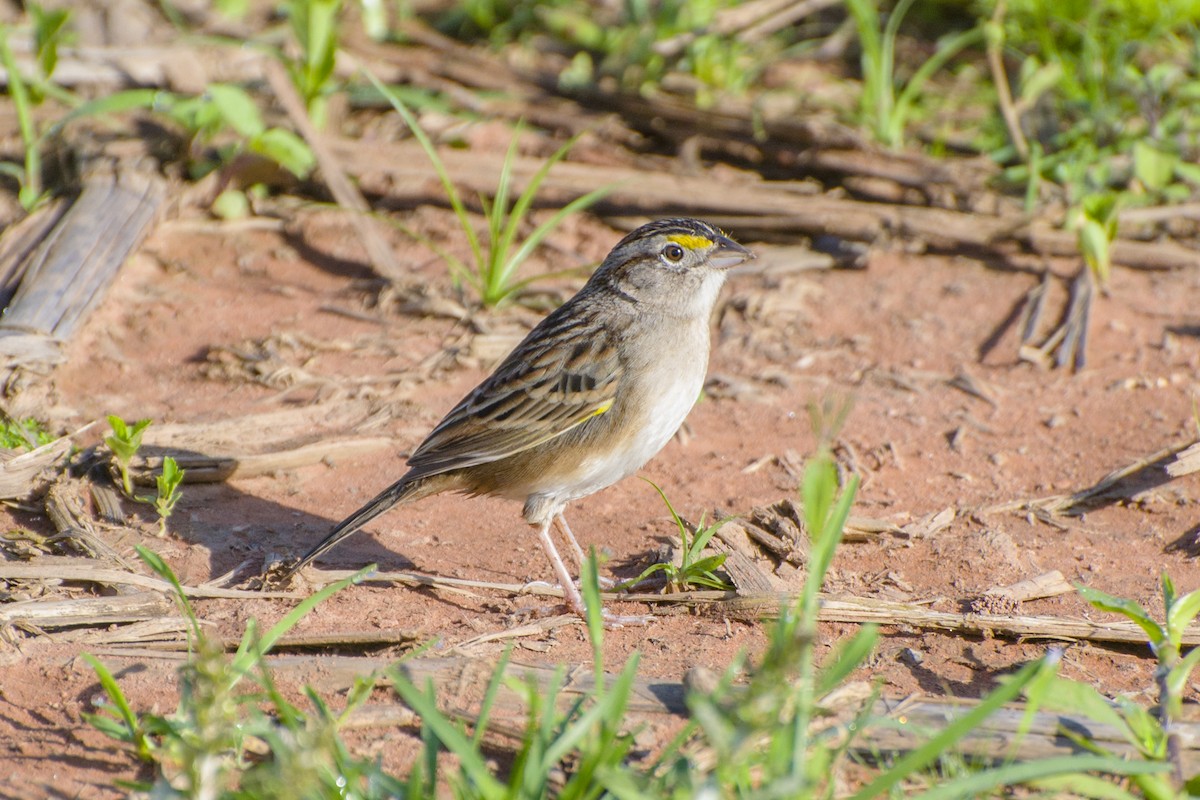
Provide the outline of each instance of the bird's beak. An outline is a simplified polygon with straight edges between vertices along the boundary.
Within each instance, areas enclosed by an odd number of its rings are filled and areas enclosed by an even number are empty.
[[[709,261],[710,265],[718,269],[728,269],[756,257],[750,250],[728,238],[720,235],[716,240],[717,246],[710,256]]]

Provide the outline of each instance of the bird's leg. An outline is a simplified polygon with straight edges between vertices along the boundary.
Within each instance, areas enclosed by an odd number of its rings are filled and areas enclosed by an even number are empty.
[[[572,547],[576,556],[577,561],[577,565],[581,570],[586,556],[566,521],[563,512],[561,511],[555,515],[554,519],[560,530],[565,536]]]
[[[563,591],[565,600],[573,612],[586,620],[587,610],[583,599],[549,535],[550,519],[548,519],[539,526],[539,539]],[[646,625],[651,620],[651,616],[626,616],[612,615],[601,609],[605,627],[621,627],[627,625]]]
[[[575,536],[567,523],[564,515],[561,511],[555,516],[555,520],[558,525],[560,530],[571,545],[575,553],[577,560],[577,568],[580,573],[582,578],[582,572],[585,561],[585,555]],[[605,576],[598,576],[598,582],[601,589],[609,589],[616,585],[614,580]]]
[[[549,535],[549,527],[552,519],[548,519],[539,526],[539,537],[542,547],[551,563],[553,569],[563,591],[565,600],[570,608],[581,617],[586,618],[586,607],[582,597]]]

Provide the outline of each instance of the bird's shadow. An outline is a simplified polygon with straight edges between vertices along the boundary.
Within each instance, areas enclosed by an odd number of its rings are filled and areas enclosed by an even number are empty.
[[[227,483],[188,486],[180,505],[184,521],[170,527],[174,535],[188,542],[205,546],[210,551],[210,569],[213,575],[221,575],[247,562],[261,569],[278,559],[289,560],[299,557],[323,539],[340,519],[315,514],[246,493]],[[320,559],[322,569],[357,569],[375,563],[380,570],[411,570],[419,567],[402,553],[404,534],[388,535],[387,529],[376,525],[356,533]],[[376,534],[387,536],[387,542],[382,541]]]

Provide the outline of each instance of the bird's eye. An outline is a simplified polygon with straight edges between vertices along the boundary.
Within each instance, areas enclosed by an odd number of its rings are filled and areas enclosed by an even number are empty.
[[[680,245],[671,243],[667,245],[663,248],[662,253],[670,262],[678,262],[682,260],[684,256],[684,250]]]

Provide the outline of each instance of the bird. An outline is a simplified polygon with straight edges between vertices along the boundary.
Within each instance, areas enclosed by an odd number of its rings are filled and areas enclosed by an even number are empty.
[[[550,524],[556,523],[582,566],[583,552],[563,515],[566,506],[634,474],[674,436],[702,392],[709,361],[711,316],[729,269],[756,256],[716,227],[698,219],[670,218],[646,223],[621,239],[575,295],[543,319],[487,377],[447,413],[409,457],[407,472],[363,506],[340,522],[301,558],[281,570],[284,581],[391,507],[447,491],[522,500],[524,520],[534,528],[571,610],[586,619],[585,603],[550,535]],[[604,616],[610,626],[643,622],[647,618]]]

